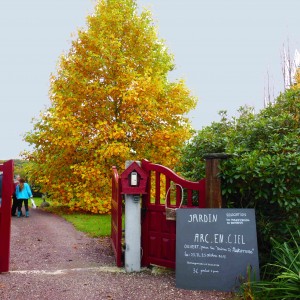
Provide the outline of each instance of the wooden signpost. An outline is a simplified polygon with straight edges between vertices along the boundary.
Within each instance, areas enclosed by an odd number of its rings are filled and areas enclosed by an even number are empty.
[[[259,267],[256,230],[255,213],[254,209],[183,209],[177,209],[176,216],[176,287],[185,289],[198,290],[207,290],[232,291],[240,285],[242,281],[247,279],[247,270],[251,269],[252,276],[259,280]]]

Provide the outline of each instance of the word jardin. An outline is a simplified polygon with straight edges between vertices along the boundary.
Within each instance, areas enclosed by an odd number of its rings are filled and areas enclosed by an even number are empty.
[[[216,214],[190,214],[189,217],[188,222],[191,223],[216,223],[218,218],[218,215]]]

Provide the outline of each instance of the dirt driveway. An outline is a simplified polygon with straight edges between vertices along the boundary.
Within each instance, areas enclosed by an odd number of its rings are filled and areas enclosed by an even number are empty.
[[[73,226],[60,217],[43,211],[39,209],[30,209],[30,218],[12,218],[10,272],[0,274],[0,299],[28,300],[35,299],[71,300],[80,299],[109,299],[120,300],[128,299],[132,300],[137,299],[173,299],[192,299],[215,300],[226,299],[226,294],[218,292],[190,291],[175,288],[175,276],[174,272],[156,274],[149,269],[136,273],[125,273],[124,269],[115,268],[114,259],[108,238],[97,239],[88,237],[84,234],[75,230]]]

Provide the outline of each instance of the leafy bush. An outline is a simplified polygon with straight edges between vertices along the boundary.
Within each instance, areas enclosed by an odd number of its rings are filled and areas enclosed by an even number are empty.
[[[177,170],[185,177],[191,180],[198,180],[204,177],[204,163],[201,159],[206,152],[224,152],[232,154],[231,158],[222,162],[220,176],[222,180],[222,190],[223,200],[228,207],[245,208],[256,208],[256,214],[259,250],[261,255],[260,260],[262,264],[269,262],[271,246],[270,238],[275,238],[280,242],[284,242],[287,231],[287,225],[292,224],[299,226],[300,214],[299,210],[300,198],[300,110],[300,89],[291,89],[280,95],[275,104],[262,110],[258,114],[254,114],[253,109],[246,107],[239,109],[239,117],[229,120],[224,111],[221,115],[223,119],[218,123],[214,123],[200,131],[184,149],[182,163]]]

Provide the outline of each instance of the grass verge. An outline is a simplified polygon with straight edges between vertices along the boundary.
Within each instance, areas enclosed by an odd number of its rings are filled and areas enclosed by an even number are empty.
[[[77,230],[87,233],[89,236],[93,237],[110,236],[111,232],[111,215],[104,215],[74,212],[70,212],[68,208],[64,206],[59,205],[47,200],[50,205],[49,207],[41,208],[44,210],[58,215],[62,217],[69,222],[72,223]],[[41,198],[34,198],[35,203],[39,209],[43,201]]]

